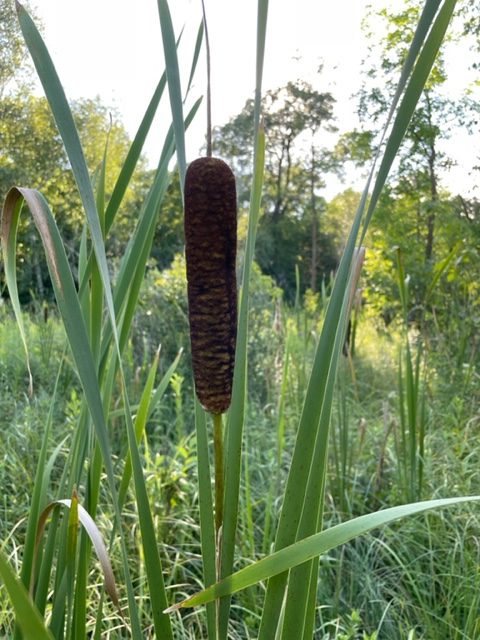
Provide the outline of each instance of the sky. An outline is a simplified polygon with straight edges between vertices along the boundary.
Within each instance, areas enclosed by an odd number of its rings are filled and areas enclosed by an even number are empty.
[[[43,25],[44,38],[69,99],[100,96],[104,104],[117,110],[130,135],[134,135],[164,67],[157,4],[155,0],[72,0],[31,0]],[[367,42],[362,32],[361,23],[369,5],[378,8],[385,6],[385,0],[336,0],[332,3],[309,0],[270,0],[263,87],[264,91],[285,85],[288,81],[303,78],[319,91],[331,91],[336,99],[335,112],[339,131],[346,131],[357,125],[356,104],[351,95],[360,88],[362,64],[366,56]],[[255,53],[257,0],[205,0],[212,57],[212,103],[213,125],[222,125],[239,112],[253,92],[255,79]],[[174,28],[178,34],[184,27],[179,56],[184,86],[187,81],[196,34],[201,18],[201,0],[170,0]],[[153,164],[160,152],[164,135],[170,121],[169,107],[166,100],[146,145],[147,156]],[[196,158],[205,138],[205,113],[203,107],[187,135],[187,160]],[[206,84],[205,62],[202,54],[192,90],[192,102],[204,93]],[[389,7],[401,4],[401,0],[389,0]]]

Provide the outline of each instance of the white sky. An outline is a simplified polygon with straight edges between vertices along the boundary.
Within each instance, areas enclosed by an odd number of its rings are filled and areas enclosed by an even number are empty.
[[[43,24],[44,37],[69,99],[99,96],[106,105],[117,108],[128,131],[133,136],[164,67],[157,4],[155,0],[79,0],[31,0]],[[361,64],[366,52],[366,43],[361,31],[361,22],[368,4],[378,8],[385,6],[387,0],[336,0],[332,2],[309,0],[270,0],[263,89],[275,89],[298,77],[307,80],[319,91],[331,91],[336,99],[335,113],[340,132],[354,127],[356,103],[351,96],[359,88]],[[205,0],[212,55],[212,104],[214,124],[223,124],[240,110],[253,92],[255,77],[256,18],[257,0]],[[196,34],[201,17],[201,0],[169,0],[176,33],[186,25],[179,54],[186,84]],[[170,121],[167,99],[147,143],[147,154],[153,163],[161,150],[164,134]],[[197,155],[204,139],[205,115],[201,109],[187,137],[187,155],[189,160]],[[192,93],[192,101],[205,92],[205,65],[202,53]],[[324,66],[321,76],[315,73],[321,62]],[[464,65],[458,59],[457,70]],[[399,4],[390,0],[387,5]]]

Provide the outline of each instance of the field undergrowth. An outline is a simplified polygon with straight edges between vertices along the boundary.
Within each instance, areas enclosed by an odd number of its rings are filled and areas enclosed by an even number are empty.
[[[480,517],[474,505],[456,512],[448,511],[413,518],[364,536],[321,557],[315,637],[340,639],[393,638],[443,638],[475,640],[480,632],[479,604]],[[251,361],[252,398],[247,417],[244,480],[242,484],[238,566],[271,550],[280,506],[276,498],[286,481],[294,432],[303,399],[302,377],[311,364],[322,316],[321,307],[292,309],[280,303],[275,287],[265,278],[255,294],[262,305],[251,312],[261,314],[266,336],[256,334],[250,346],[256,351]],[[354,357],[343,357],[336,389],[332,423],[325,519],[328,526],[367,512],[397,504],[404,499],[401,468],[398,356],[401,343],[400,327],[385,329],[365,313],[358,325]],[[75,429],[81,390],[65,344],[63,329],[54,312],[26,317],[35,393],[31,400],[26,393],[28,375],[13,317],[4,306],[0,326],[0,369],[3,387],[0,437],[2,493],[0,531],[3,549],[19,572],[27,517],[35,480],[34,474],[43,432],[53,400],[56,404],[48,453],[62,443],[52,471],[52,497]],[[194,423],[187,352],[166,391],[162,403],[147,425],[144,460],[147,486],[159,538],[164,541],[167,588],[186,595],[191,584],[202,584]],[[427,411],[422,499],[473,494],[480,481],[480,452],[473,445],[480,430],[478,374],[473,365],[462,367],[454,390],[451,386],[451,372],[446,365],[453,354],[432,353],[428,372]],[[232,638],[255,638],[259,623],[258,586],[244,591],[234,599],[230,632]],[[138,401],[152,355],[152,347],[134,335],[126,358],[131,372],[132,402]],[[202,610],[177,618],[177,638],[201,638],[206,632]],[[0,587],[0,628],[4,638],[13,634],[14,620],[5,591]],[[88,579],[90,594],[89,620],[94,623],[96,597],[100,598],[102,579],[94,566]],[[109,425],[118,454],[127,443],[114,417]],[[141,603],[145,569],[135,568],[137,597]],[[111,527],[112,513],[102,512],[97,521],[102,530]],[[118,618],[111,610],[111,631],[104,637],[114,637]],[[166,350],[178,348],[175,336],[166,336]],[[134,525],[129,532],[131,545],[138,545],[138,531]],[[151,316],[138,316],[138,333]],[[135,523],[135,503],[129,502],[126,508]],[[56,389],[54,370],[62,362]],[[166,365],[160,367],[157,383]]]

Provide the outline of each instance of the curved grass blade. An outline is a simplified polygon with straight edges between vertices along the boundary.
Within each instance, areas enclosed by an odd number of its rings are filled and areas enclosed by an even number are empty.
[[[38,551],[47,521],[54,509],[59,506],[64,506],[68,508],[70,513],[74,514],[71,524],[69,519],[69,530],[72,523],[72,530],[68,533],[74,545],[76,536],[76,523],[79,521],[87,533],[92,543],[101,566],[105,582],[105,589],[123,619],[123,617],[117,593],[115,580],[108,552],[105,545],[101,534],[96,524],[90,515],[77,500],[75,505],[75,499],[60,499],[50,503],[42,512],[39,518],[36,537],[36,552]],[[75,510],[78,519],[75,518]]]
[[[29,379],[29,396],[33,396],[33,379],[30,364],[30,359],[26,336],[25,327],[19,301],[16,273],[16,264],[15,260],[9,260],[8,256],[14,256],[16,252],[17,240],[17,231],[19,218],[21,211],[23,202],[20,198],[12,204],[9,212],[9,216],[2,215],[0,231],[1,237],[2,252],[4,257],[4,262],[5,278],[9,292],[11,303],[17,323],[25,355],[27,368]],[[4,204],[4,210],[7,205],[8,195]]]
[[[225,578],[214,585],[169,608],[169,612],[185,607],[193,607],[211,602],[217,598],[227,596],[279,574],[287,571],[378,527],[389,524],[399,519],[435,509],[451,506],[473,501],[480,501],[480,496],[463,497],[433,500],[398,506],[361,516],[299,541],[256,562]]]
[[[27,591],[23,583],[18,578],[4,555],[0,550],[0,577],[4,584],[15,612],[16,620],[26,640],[53,640],[53,636],[45,626],[42,618],[37,608],[31,600]]]

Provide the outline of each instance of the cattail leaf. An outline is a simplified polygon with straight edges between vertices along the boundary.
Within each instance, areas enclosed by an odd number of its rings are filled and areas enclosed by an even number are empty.
[[[237,326],[236,247],[236,191],[234,175],[226,163],[216,158],[205,157],[195,160],[188,168],[185,185],[185,232],[189,314],[193,369],[197,395],[203,407],[214,415],[224,413],[230,405],[234,364]]]
[[[398,506],[382,510],[355,518],[308,537],[278,551],[240,570],[208,588],[169,608],[169,612],[185,607],[192,607],[211,602],[220,597],[232,594],[300,565],[311,559],[343,544],[380,526],[384,526],[401,518],[411,516],[431,510],[480,500],[480,496],[462,497],[433,500]]]
[[[134,423],[135,435],[138,446],[145,432],[148,416],[150,412],[150,407],[155,379],[158,367],[160,355],[160,347],[156,353],[148,374],[147,379],[140,401]],[[125,464],[119,491],[119,503],[122,509],[123,507],[132,473],[132,465],[130,452],[128,452],[126,457]]]
[[[170,12],[167,0],[158,0],[158,7],[165,60],[167,78],[175,137],[175,141],[182,196],[185,178],[186,168],[185,135],[183,116],[183,106],[179,68],[174,31]]]

